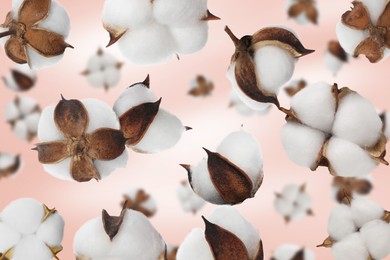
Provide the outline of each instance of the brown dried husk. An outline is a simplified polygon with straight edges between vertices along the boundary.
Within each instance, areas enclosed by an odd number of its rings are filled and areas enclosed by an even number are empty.
[[[17,70],[11,70],[11,75],[17,85],[19,90],[22,91],[27,91],[29,90],[35,85],[36,79],[29,76]]]
[[[335,40],[333,40],[328,43],[328,51],[340,60],[344,62],[347,62],[348,60],[348,56],[347,54],[341,46],[339,42]]]
[[[307,83],[305,80],[300,80],[298,83],[297,87],[293,87],[289,86],[285,87],[285,91],[288,95],[288,96],[292,97],[298,93],[300,91],[306,87]]]
[[[123,222],[125,215],[127,211],[126,207],[127,207],[125,202],[124,205],[119,216],[110,216],[106,210],[102,210],[102,220],[104,229],[106,233],[110,239],[112,241],[119,231],[120,228]]]
[[[318,12],[314,4],[314,1],[306,0],[300,0],[302,1],[297,1],[295,4],[291,5],[288,11],[288,15],[292,18],[296,18],[297,17],[303,13],[305,13],[306,16],[308,20],[314,24],[317,24],[318,14]]]

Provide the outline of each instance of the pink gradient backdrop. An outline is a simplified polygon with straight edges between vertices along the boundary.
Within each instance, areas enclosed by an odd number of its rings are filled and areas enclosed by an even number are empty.
[[[310,83],[322,80],[350,87],[369,99],[381,110],[389,110],[389,60],[373,65],[364,58],[352,60],[344,67],[336,79],[323,65],[323,54],[329,40],[335,38],[335,25],[342,13],[351,7],[349,1],[318,1],[320,12],[319,25],[298,26],[294,21],[287,19],[285,1],[241,1],[237,0],[225,1],[209,0],[209,9],[223,20],[210,23],[209,40],[207,46],[201,51],[191,56],[182,56],[180,61],[173,59],[169,64],[154,66],[137,66],[126,63],[119,86],[106,93],[101,89],[93,89],[79,73],[85,68],[87,58],[96,51],[97,47],[106,45],[108,37],[102,26],[100,18],[103,1],[79,1],[61,0],[70,15],[72,28],[68,42],[74,46],[74,50],[68,49],[63,60],[54,67],[38,71],[38,85],[30,92],[21,94],[36,98],[42,107],[57,103],[61,94],[68,98],[82,98],[91,97],[101,99],[111,105],[124,89],[132,83],[142,81],[149,72],[151,76],[151,87],[157,95],[163,97],[162,106],[180,117],[184,124],[193,127],[193,131],[185,133],[179,144],[171,150],[154,155],[143,155],[130,152],[127,168],[118,170],[102,182],[74,183],[57,180],[44,172],[35,152],[30,150],[38,139],[30,143],[17,139],[6,124],[2,113],[0,120],[0,150],[21,154],[24,162],[22,171],[16,177],[0,180],[0,210],[11,201],[21,197],[32,197],[58,210],[65,220],[64,250],[58,255],[62,259],[73,259],[73,235],[84,222],[99,215],[103,207],[113,214],[119,213],[122,194],[133,186],[144,187],[156,198],[158,205],[158,214],[150,220],[168,244],[179,244],[193,227],[203,227],[201,215],[207,216],[216,206],[208,205],[195,215],[183,213],[176,196],[176,190],[180,181],[186,179],[186,174],[178,163],[196,163],[205,155],[202,146],[214,149],[227,134],[243,125],[245,129],[253,134],[261,145],[264,156],[265,181],[255,197],[235,207],[259,229],[265,246],[266,260],[275,248],[284,243],[293,243],[314,249],[317,259],[332,259],[330,250],[314,248],[327,236],[326,227],[329,212],[336,204],[332,201],[330,191],[331,177],[324,168],[314,173],[289,161],[281,145],[280,130],[284,122],[284,116],[274,109],[267,116],[243,118],[233,110],[227,108],[230,85],[225,75],[233,50],[233,45],[223,30],[227,24],[237,36],[254,33],[258,29],[271,24],[283,24],[295,30],[306,47],[317,50],[314,54],[304,57],[297,63],[294,78],[305,77]],[[274,193],[289,183],[307,183],[307,189],[313,199],[315,216],[288,225],[275,213],[273,205]],[[390,210],[388,186],[390,179],[389,169],[382,165],[373,173],[375,189],[371,197]],[[190,80],[198,73],[211,77],[217,87],[212,97],[195,99],[187,95]],[[17,95],[1,83],[0,111]],[[0,75],[5,75],[13,65],[1,49],[0,54]],[[0,17],[4,17],[11,6],[11,0],[2,0],[0,4]],[[125,62],[115,45],[108,50]],[[283,105],[288,108],[288,99],[282,98]]]

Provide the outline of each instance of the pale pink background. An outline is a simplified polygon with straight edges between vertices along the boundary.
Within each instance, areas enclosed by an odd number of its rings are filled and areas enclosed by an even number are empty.
[[[319,1],[320,15],[318,26],[308,25],[303,27],[287,19],[285,1],[249,1],[235,0],[225,1],[209,0],[209,9],[223,20],[210,23],[209,42],[203,50],[193,55],[181,57],[180,62],[174,59],[166,65],[140,67],[126,63],[123,69],[123,76],[118,86],[106,93],[101,89],[93,89],[79,73],[84,69],[88,57],[95,52],[98,46],[105,46],[109,38],[102,26],[100,18],[103,1],[79,1],[61,0],[71,16],[72,28],[70,36],[67,40],[75,49],[68,49],[64,59],[54,67],[39,71],[38,85],[28,93],[23,93],[38,99],[42,107],[57,103],[61,94],[68,98],[82,98],[91,97],[103,100],[111,105],[123,90],[130,84],[143,80],[148,72],[151,76],[151,87],[157,95],[163,97],[162,106],[180,117],[183,122],[195,130],[185,133],[179,145],[168,151],[154,155],[143,155],[130,152],[127,168],[118,170],[102,182],[74,183],[57,180],[46,173],[37,160],[37,154],[30,150],[38,140],[28,143],[15,137],[1,114],[0,127],[0,150],[15,153],[20,153],[24,162],[22,171],[14,178],[0,180],[0,210],[10,202],[21,197],[32,197],[58,210],[65,220],[64,251],[58,255],[62,259],[73,259],[73,237],[78,228],[86,221],[100,215],[102,207],[114,214],[119,213],[122,194],[133,186],[144,187],[156,198],[159,210],[152,222],[168,244],[179,244],[193,227],[203,227],[201,215],[207,216],[216,206],[209,205],[196,215],[184,214],[175,195],[180,181],[186,179],[186,174],[178,163],[196,163],[205,155],[202,146],[214,149],[227,134],[239,129],[242,123],[245,129],[255,135],[263,150],[265,181],[255,197],[235,207],[259,229],[264,242],[266,260],[277,246],[284,243],[293,243],[314,249],[318,259],[332,259],[330,250],[314,248],[327,236],[326,227],[329,212],[336,204],[332,201],[330,191],[331,177],[325,168],[314,173],[289,161],[281,145],[280,130],[285,121],[283,116],[274,109],[264,117],[242,117],[233,110],[227,108],[230,85],[225,75],[234,46],[223,30],[226,24],[239,36],[250,34],[263,27],[272,24],[281,24],[294,28],[307,48],[316,49],[315,53],[301,59],[297,64],[294,79],[304,77],[310,82],[324,80],[330,83],[338,82],[340,86],[349,86],[373,102],[379,110],[389,110],[389,70],[390,60],[377,64],[371,64],[364,58],[353,60],[335,77],[324,67],[323,56],[328,40],[335,38],[335,25],[341,14],[350,7],[349,1]],[[289,183],[307,183],[308,191],[312,196],[315,216],[288,225],[275,213],[273,205],[274,193]],[[390,210],[388,186],[390,182],[389,168],[380,165],[373,175],[375,187],[371,197]],[[217,88],[212,97],[195,99],[187,95],[190,80],[199,72],[212,78]],[[17,95],[1,84],[0,110]],[[1,49],[0,56],[0,75],[5,75],[13,65]],[[0,16],[4,18],[11,5],[11,0],[4,1],[0,1]],[[116,46],[108,49],[124,62]],[[288,100],[284,97],[281,102],[288,108]]]

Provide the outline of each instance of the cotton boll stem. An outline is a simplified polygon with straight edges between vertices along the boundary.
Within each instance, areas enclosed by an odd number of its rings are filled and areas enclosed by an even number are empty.
[[[5,36],[15,35],[16,32],[14,30],[10,30],[8,31],[7,31],[0,33],[0,38],[7,37]]]

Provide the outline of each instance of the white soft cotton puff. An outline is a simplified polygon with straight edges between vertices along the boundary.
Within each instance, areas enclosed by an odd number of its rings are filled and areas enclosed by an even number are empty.
[[[293,213],[294,209],[294,206],[292,202],[283,197],[279,198],[277,197],[274,202],[274,205],[277,212],[283,216],[288,216]]]
[[[102,64],[106,65],[107,66],[117,66],[118,62],[116,58],[112,55],[110,53],[104,52],[100,57]]]
[[[190,54],[198,51],[202,49],[206,45],[208,37],[208,23],[205,21],[201,21],[191,26],[185,27],[171,27],[170,29],[171,33],[177,44],[177,54]]]
[[[328,220],[328,224],[327,229],[328,229],[328,233],[333,240],[338,241],[342,240],[343,239],[349,235],[357,231],[357,227],[354,222],[352,215],[351,210],[349,206],[341,204],[332,210]]]
[[[117,42],[119,48],[122,52],[129,60],[130,62],[141,65],[163,63],[168,61],[173,55],[177,49],[175,41],[168,27],[157,23],[151,23],[141,28],[124,34]]]
[[[104,74],[100,72],[92,72],[87,75],[87,79],[90,84],[95,87],[100,87],[104,86],[105,83]]]
[[[24,96],[22,97],[20,97],[19,100],[18,106],[21,114],[24,115],[28,115],[38,104],[36,100],[30,97]]]
[[[28,46],[26,47],[28,58],[29,58],[28,63],[31,69],[40,69],[48,67],[53,65],[57,63],[63,58],[64,54],[62,54],[57,56],[49,57],[45,57],[41,55],[30,47]]]
[[[359,2],[362,2],[368,11],[369,15],[370,15],[371,21],[374,25],[376,24],[380,16],[383,12],[386,5],[387,0],[374,0],[376,1],[368,0],[359,0]]]
[[[282,131],[282,143],[287,154],[290,159],[291,160],[299,165],[307,167],[311,167],[315,164],[324,142],[327,136],[322,132],[309,127],[304,126],[300,124],[292,122],[289,122],[283,126]]]
[[[369,254],[364,243],[362,238],[359,233],[353,233],[342,240],[338,242],[333,245],[332,250],[334,256],[336,260],[345,260],[349,259],[358,260],[367,260],[369,256]]]
[[[342,23],[343,22],[339,22],[336,26],[336,32],[338,40],[343,49],[348,53],[352,55],[354,55],[355,50],[358,45],[369,36],[368,32],[366,31],[358,30],[350,28]]]
[[[257,253],[260,241],[260,237],[259,232],[253,225],[240,215],[240,214],[234,207],[230,206],[221,206],[216,208],[207,219],[208,221],[221,227],[229,231],[238,237],[244,244],[248,252],[249,259],[254,259]]]
[[[329,132],[331,131],[335,115],[336,107],[336,101],[334,96],[332,92],[332,86],[327,83],[323,82],[318,82],[318,83],[307,86],[292,97],[291,103],[291,107],[299,119],[305,124],[309,126],[325,132]]]
[[[160,109],[149,127],[143,137],[139,143],[132,147],[136,151],[147,153],[155,153],[172,148],[174,146],[175,146],[180,139],[185,130],[185,128],[180,120],[175,116],[164,109]]]
[[[102,179],[108,177],[112,172],[118,168],[125,168],[127,164],[128,160],[128,154],[127,150],[124,150],[122,154],[118,157],[114,159],[109,161],[96,160],[95,159],[94,164],[100,175]]]
[[[103,23],[109,26],[122,28],[123,29],[130,29],[130,31],[138,28],[148,23],[153,19],[152,14],[153,4],[152,6],[152,1],[146,0],[134,0],[130,1],[126,0],[105,0],[104,4],[102,17]]]
[[[32,259],[47,260],[51,260],[53,259],[53,255],[49,248],[43,242],[38,239],[34,235],[30,235],[23,238],[15,247],[13,253],[12,260],[24,260],[34,258]]]
[[[291,54],[291,53],[279,47],[273,46],[265,46],[258,49],[255,53],[254,57],[254,61],[256,65],[256,71],[259,80],[265,91],[272,94],[277,94],[281,86],[290,80],[293,74],[295,66],[295,58]]]
[[[55,177],[62,180],[66,180],[73,181],[73,179],[71,175],[70,174],[70,168],[71,158],[69,157],[58,163],[54,164],[42,164],[45,171],[54,177]]]
[[[198,259],[207,260],[213,260],[214,258],[212,252],[208,243],[205,238],[204,231],[199,228],[195,228],[187,235],[182,243],[179,248],[176,257],[177,260],[200,260]]]
[[[287,200],[291,201],[295,201],[298,197],[301,191],[299,186],[295,184],[289,184],[284,187],[282,191],[282,192],[281,196]]]
[[[29,138],[29,134],[28,131],[27,126],[24,121],[19,120],[19,121],[16,122],[13,128],[13,131],[16,136],[21,139],[26,140]]]
[[[236,109],[238,113],[244,116],[248,116],[252,115],[257,111],[255,111],[246,105],[237,95],[235,90],[232,90],[230,93],[230,104]],[[264,110],[260,111],[259,112],[258,110],[259,114],[265,113],[268,111],[268,107],[264,107]]]
[[[37,231],[36,235],[38,239],[39,239],[46,244],[51,247],[60,246],[63,238],[64,228],[64,221],[61,215],[60,215],[56,212],[50,216],[42,223]]]
[[[24,120],[25,123],[29,132],[30,133],[34,134],[37,133],[39,121],[40,119],[40,112],[34,112],[34,113],[27,115]]]
[[[154,102],[158,101],[154,94],[148,87],[141,83],[139,83],[126,89],[120,96],[116,101],[113,108],[118,117],[122,116],[124,114],[129,110],[137,106],[146,103]]]
[[[55,1],[51,1],[51,4],[49,13],[47,17],[43,21],[38,24],[38,27],[43,28],[61,35],[65,37],[66,39],[69,34],[70,28],[70,20],[68,15],[66,11],[63,6]]]
[[[145,201],[144,201],[139,205],[143,208],[151,212],[156,212],[157,208],[156,202],[154,198],[152,196],[148,196],[150,197]],[[136,200],[137,196],[137,195],[140,190],[139,188],[133,188],[124,194],[134,202]]]
[[[239,130],[230,134],[224,138],[220,145],[217,147],[216,152],[220,154],[246,173],[251,180],[253,185],[253,189],[252,192],[256,192],[260,185],[263,177],[263,160],[261,151],[258,143],[251,134],[243,130]]]
[[[13,17],[16,21],[18,18],[19,10],[21,6],[24,1],[25,0],[12,0],[12,7]]]
[[[344,63],[344,61],[343,61],[328,51],[327,50],[324,54],[324,62],[325,66],[333,73],[334,77],[342,67]]]
[[[215,188],[211,180],[209,171],[208,170],[207,159],[203,158],[196,167],[191,167],[192,174],[191,175],[192,179],[191,181],[194,192],[205,200],[214,204],[226,204],[226,203]]]
[[[0,169],[5,169],[11,166],[15,163],[16,157],[16,156],[6,153],[0,153]]]
[[[87,69],[90,73],[92,72],[96,72],[100,71],[102,67],[104,64],[103,59],[102,61],[102,56],[98,55],[94,55],[90,57],[87,62]]]
[[[109,67],[104,70],[105,84],[109,86],[113,86],[117,85],[120,79],[120,71],[115,67]]]
[[[298,196],[295,202],[295,203],[300,210],[306,212],[312,208],[312,202],[311,198],[308,193],[304,192],[301,192]]]
[[[20,115],[20,112],[18,106],[14,103],[16,102],[10,102],[12,103],[8,103],[5,109],[5,113],[4,113],[6,121],[9,121],[17,119]]]
[[[38,137],[42,142],[46,142],[59,140],[63,140],[65,139],[63,135],[57,128],[55,124],[54,117],[54,113],[55,107],[53,106],[49,106],[42,110],[40,119],[38,125],[38,129],[37,133]]]
[[[16,245],[21,239],[22,238],[21,234],[16,231],[8,226],[7,224],[0,222],[0,252],[5,252]]]
[[[361,197],[354,197],[351,204],[351,211],[353,219],[355,223],[359,229],[361,227],[368,222],[375,219],[381,219],[384,213],[384,209],[379,204],[374,201],[370,200],[369,198],[360,196]]]
[[[332,137],[329,142],[327,147],[325,156],[329,161],[331,166],[339,176],[344,177],[360,177],[368,174],[377,167],[377,163],[367,154],[367,152],[357,145],[353,143],[336,137]]]
[[[207,13],[207,0],[154,0],[154,6],[153,13],[155,18],[157,22],[168,25],[173,26],[190,26],[194,24],[198,21],[203,19]]]
[[[383,259],[390,254],[390,224],[381,220],[373,220],[365,225],[360,229],[360,233],[368,250],[370,254],[373,259]]]
[[[178,189],[177,190],[177,195],[184,211],[189,212],[196,213],[199,209],[203,207],[205,203],[205,201],[200,197],[191,189],[190,185],[186,182],[186,185],[180,185]]]
[[[1,220],[10,227],[24,235],[27,235],[35,233],[40,225],[42,219],[44,215],[44,209],[43,205],[39,202],[35,200],[27,198],[23,198],[14,201],[4,208],[0,216]]]
[[[83,99],[82,101],[88,113],[89,117],[89,122],[88,127],[86,133],[90,133],[99,128],[107,128],[120,129],[119,121],[115,113],[110,106],[103,102],[99,100],[90,98],[91,99]]]
[[[382,131],[382,122],[372,103],[356,93],[352,93],[342,98],[337,111],[332,131],[336,136],[352,142],[362,147],[370,147],[375,145],[380,138]]]

